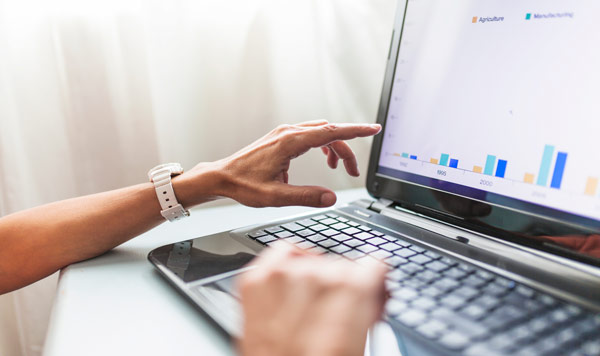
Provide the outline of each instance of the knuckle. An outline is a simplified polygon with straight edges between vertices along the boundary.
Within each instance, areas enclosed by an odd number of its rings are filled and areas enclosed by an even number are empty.
[[[338,126],[337,125],[332,123],[325,124],[327,125],[322,126],[322,129],[327,132],[334,132],[338,130]]]
[[[290,130],[291,126],[292,125],[286,124],[279,124],[274,130],[274,132],[278,133],[282,133]]]

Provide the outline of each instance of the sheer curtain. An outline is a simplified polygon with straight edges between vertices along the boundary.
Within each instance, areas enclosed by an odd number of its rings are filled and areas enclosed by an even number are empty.
[[[325,118],[335,122],[372,122],[375,117],[393,20],[395,0],[188,0],[171,1],[97,0],[0,0],[0,215],[52,201],[143,182],[148,168],[160,162],[178,161],[188,168],[201,161],[217,159],[235,151],[280,123]],[[56,275],[33,285],[0,297],[0,355],[39,355],[42,351],[46,327],[56,283]],[[324,164],[314,165],[315,158],[324,161],[317,151],[292,164],[291,181],[298,184],[322,184],[337,189],[359,186],[365,181],[348,177],[340,171],[330,172]],[[361,167],[365,171],[370,141],[351,142],[363,163]]]

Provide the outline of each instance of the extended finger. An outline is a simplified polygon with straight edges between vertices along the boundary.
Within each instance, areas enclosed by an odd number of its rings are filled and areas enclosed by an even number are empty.
[[[360,173],[359,172],[358,165],[355,154],[347,143],[343,141],[336,141],[329,145],[339,158],[343,160],[346,171],[352,176],[358,177]]]
[[[327,120],[311,120],[313,121],[308,121],[296,124],[296,126],[305,127],[310,127],[321,126],[325,125],[329,123]]]
[[[334,141],[347,140],[359,137],[365,137],[375,135],[381,130],[381,126],[377,124],[329,124],[315,127],[296,132],[285,142],[285,149],[290,156],[296,156],[307,151],[309,149],[327,145]]]

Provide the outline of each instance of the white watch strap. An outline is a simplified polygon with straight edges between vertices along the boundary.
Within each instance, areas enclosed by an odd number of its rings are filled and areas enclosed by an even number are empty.
[[[170,167],[164,167],[155,171],[151,171],[149,175],[151,180],[154,184],[156,193],[162,210],[161,215],[166,219],[172,222],[184,217],[189,216],[189,211],[185,210],[182,205],[178,203],[171,181],[171,175],[174,173]]]

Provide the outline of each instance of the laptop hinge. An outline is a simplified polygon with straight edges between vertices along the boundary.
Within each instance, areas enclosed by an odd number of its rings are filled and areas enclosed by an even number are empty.
[[[373,202],[369,208],[369,209],[379,213],[386,208],[390,207],[391,206],[395,203],[391,200],[383,198],[379,198],[378,200]]]

